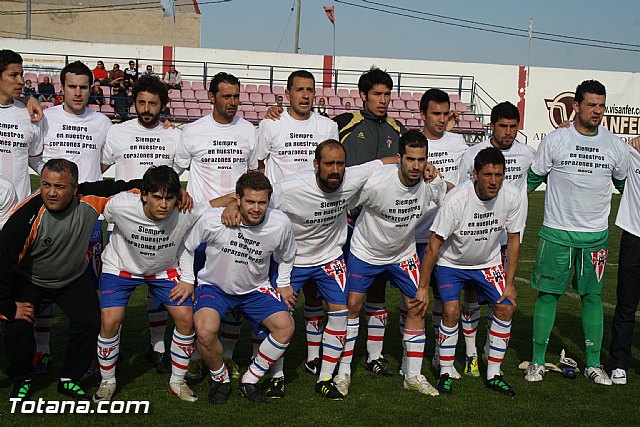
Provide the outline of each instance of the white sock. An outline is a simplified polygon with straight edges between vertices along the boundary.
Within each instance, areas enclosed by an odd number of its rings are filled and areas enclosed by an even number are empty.
[[[406,349],[406,371],[404,372],[405,378],[409,379],[417,375],[421,374],[425,343],[426,341],[425,328],[412,330],[406,329],[404,330],[403,339],[404,345]]]
[[[378,360],[382,355],[384,338],[388,316],[385,303],[373,303],[365,302],[365,318],[367,322],[368,335],[367,338],[367,362],[371,362],[373,360]]]
[[[168,314],[163,304],[155,298],[150,290],[148,290],[147,297],[147,312],[149,325],[150,339],[150,344],[154,351],[161,353],[165,353],[166,350],[164,341]]]
[[[260,346],[257,356],[251,362],[248,369],[241,379],[242,383],[256,384],[279,358],[284,354],[288,346],[288,343],[285,344],[277,342],[270,333]]]
[[[42,299],[39,305],[39,311],[34,321],[34,334],[36,342],[36,351],[45,354],[50,353],[50,336],[52,327],[54,308],[54,304],[53,300],[47,299]]]
[[[340,359],[341,355],[344,351],[347,333],[347,321],[348,309],[328,313],[328,319],[326,327],[324,329],[322,345],[322,360],[320,373],[318,378],[318,382],[332,377],[337,363]]]
[[[174,328],[170,349],[171,353],[172,367],[170,382],[179,382],[184,380],[188,367],[191,356],[195,348],[195,333],[187,336],[181,334]]]
[[[491,328],[489,332],[490,336],[490,347],[488,355],[487,379],[491,379],[497,375],[500,375],[500,368],[507,349],[510,337],[510,333],[512,322],[499,320],[494,317],[492,323]]]
[[[469,357],[477,356],[476,337],[480,315],[480,305],[476,302],[467,302],[463,300],[461,306],[461,310],[460,314],[465,343],[466,352],[466,356]]]
[[[118,359],[120,340],[120,334],[118,333],[115,337],[106,339],[99,335],[97,343],[97,355],[102,381],[106,381],[110,383],[115,383],[116,381],[115,373],[116,363]]]
[[[351,371],[350,367],[353,357],[354,349],[358,334],[359,330],[359,317],[347,320],[347,332],[344,349],[342,356],[340,360],[339,369],[339,374],[346,374],[350,375]]]
[[[235,347],[240,335],[242,324],[242,320],[243,316],[241,310],[230,310],[226,317],[221,322],[220,341],[223,347],[223,358],[232,359]]]
[[[439,330],[438,336],[440,364],[440,374],[448,374],[451,376],[453,373],[453,367],[455,356],[455,352],[458,339],[458,326],[456,325],[450,329],[441,323]]]
[[[304,305],[304,317],[306,334],[307,348],[307,361],[311,361],[319,357],[325,320],[324,310],[322,306],[312,306]]]

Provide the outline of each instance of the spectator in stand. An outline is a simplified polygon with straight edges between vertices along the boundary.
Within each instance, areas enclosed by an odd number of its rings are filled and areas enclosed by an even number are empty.
[[[124,80],[124,72],[119,68],[119,64],[114,64],[112,69],[109,73],[109,84],[114,87],[115,87],[119,86],[122,81],[123,84]]]
[[[277,95],[276,98],[276,104],[278,107],[282,107],[283,105],[283,99],[282,95]]]
[[[344,109],[351,110],[352,108],[352,106],[350,102],[348,101],[347,101],[344,106],[346,108]]]
[[[129,62],[129,68],[125,69],[124,72],[124,78],[125,86],[127,87],[131,87],[137,81],[138,77],[138,72],[135,61],[131,60]]]
[[[108,73],[104,65],[103,61],[97,61],[97,66],[93,69],[94,80],[100,81],[101,84],[107,84],[108,86]]]
[[[63,89],[60,89],[59,93],[58,93],[53,101],[55,107],[56,106],[63,104],[64,98],[64,94]]]
[[[27,79],[23,88],[22,94],[27,97],[33,96],[35,97],[37,93],[36,88],[32,86],[32,81],[28,79]]]
[[[169,71],[165,74],[164,81],[167,85],[169,89],[174,89],[181,90],[182,86],[182,77],[180,72],[176,70],[175,65],[171,65]]]
[[[317,109],[318,114],[323,116],[328,117],[328,114],[326,110],[326,103],[325,98],[321,98],[318,100],[318,104]]]
[[[158,74],[153,71],[153,67],[152,65],[148,65],[146,66],[146,70],[143,74],[143,75],[148,76],[159,78]]]
[[[105,103],[104,97],[104,93],[99,81],[95,81],[91,89],[88,103],[96,105],[104,105]]]
[[[54,102],[55,98],[55,94],[56,94],[54,85],[50,82],[50,78],[46,75],[43,79],[43,82],[38,85],[38,91],[39,99],[38,97],[39,102]]]
[[[122,121],[128,120],[129,109],[131,105],[131,100],[128,94],[127,88],[124,86],[124,82],[120,81],[117,87],[114,87],[113,93],[111,97],[111,106],[113,107],[116,114]]]

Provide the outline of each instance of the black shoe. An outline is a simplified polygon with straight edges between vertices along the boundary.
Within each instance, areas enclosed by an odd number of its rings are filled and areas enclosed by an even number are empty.
[[[452,394],[452,390],[453,380],[449,375],[450,374],[442,374],[440,377],[436,386],[436,388],[440,394]]]
[[[16,398],[22,401],[29,400],[33,392],[32,386],[33,387],[32,383],[29,379],[29,381],[25,381],[14,383],[12,392],[9,398]]]
[[[166,352],[161,354],[161,359],[159,363],[156,367],[156,369],[157,373],[161,374],[165,374],[169,373],[169,375],[172,371],[172,363],[171,354],[170,352]]]
[[[58,381],[57,391],[61,394],[68,396],[75,400],[82,401],[86,401],[91,400],[92,396],[84,391],[84,390],[77,382],[73,380],[67,381]]]
[[[227,383],[213,381],[211,385],[210,390],[208,396],[208,401],[213,404],[219,405],[226,404],[229,398],[231,390],[231,385],[228,381]]]
[[[320,382],[316,382],[315,391],[324,397],[331,400],[344,400],[344,395],[338,391],[334,382],[330,379],[327,379]]]
[[[239,395],[243,396],[253,403],[264,404],[268,403],[269,400],[263,395],[261,389],[257,384],[245,383],[240,383],[238,389]]]
[[[153,366],[157,368],[161,362],[163,358],[163,353],[158,352],[153,350],[154,349],[150,346],[149,346],[145,354],[145,359]]]
[[[284,377],[278,377],[276,378],[271,378],[267,381],[263,383],[263,392],[266,397],[272,399],[280,399],[285,397],[285,382]]]
[[[306,372],[313,375],[318,375],[320,370],[321,362],[320,358],[317,357],[310,361],[306,361],[304,367]]]
[[[371,362],[367,362],[366,369],[380,376],[389,377],[393,376],[393,373],[389,370],[388,365],[388,361],[381,357],[376,360],[372,360]]]
[[[501,375],[496,375],[492,379],[488,381],[488,387],[492,389],[508,396],[512,397],[516,395],[516,391],[510,385],[506,383]]]

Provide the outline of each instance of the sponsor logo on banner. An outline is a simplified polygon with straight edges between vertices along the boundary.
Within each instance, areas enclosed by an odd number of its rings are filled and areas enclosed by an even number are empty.
[[[606,264],[608,257],[608,251],[604,249],[600,249],[599,251],[591,253],[592,258],[591,260],[594,267],[595,272],[598,282],[600,282],[603,276]]]

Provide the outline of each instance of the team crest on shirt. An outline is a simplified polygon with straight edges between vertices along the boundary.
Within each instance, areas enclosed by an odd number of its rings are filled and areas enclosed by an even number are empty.
[[[418,257],[415,252],[412,257],[400,263],[399,266],[411,279],[417,287],[420,279],[420,262]]]
[[[259,288],[258,287],[258,292],[268,295],[269,295],[275,298],[279,301],[281,301],[281,297],[279,293],[269,286],[264,286]]]
[[[491,284],[497,290],[500,295],[502,295],[504,291],[506,285],[505,280],[505,275],[504,270],[502,265],[499,265],[482,270],[485,280]]]
[[[387,136],[386,142],[389,149],[390,148],[391,148],[392,143],[393,145],[393,140],[391,136]]]
[[[346,265],[343,259],[338,259],[322,266],[323,271],[328,275],[335,279],[341,289],[344,293],[346,282]]]
[[[604,273],[605,268],[608,257],[608,250],[600,249],[599,251],[590,253],[592,257],[591,261],[594,267],[595,272],[598,282],[600,282]]]

